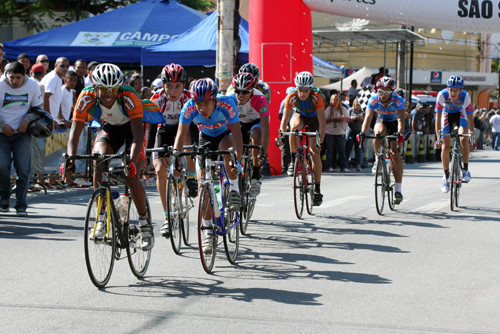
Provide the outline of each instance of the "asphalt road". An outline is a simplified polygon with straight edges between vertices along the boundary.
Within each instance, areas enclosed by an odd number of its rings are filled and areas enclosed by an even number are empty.
[[[157,238],[149,271],[143,280],[137,280],[130,271],[126,260],[117,261],[107,289],[97,290],[88,278],[83,253],[83,218],[91,190],[80,189],[29,195],[29,218],[19,218],[12,212],[0,215],[1,268],[0,333],[11,333],[296,333],[500,333],[500,153],[488,150],[474,153],[470,167],[473,179],[463,187],[459,211],[449,212],[449,196],[440,192],[441,172],[439,162],[406,165],[403,184],[404,201],[393,213],[386,208],[384,216],[377,215],[374,204],[373,177],[367,168],[362,173],[324,174],[322,185],[324,204],[314,210],[314,215],[299,221],[293,212],[292,179],[285,176],[265,179],[248,236],[242,237],[237,265],[230,265],[221,247],[212,276],[204,273],[198,256],[194,225],[191,231],[192,248],[184,247],[180,256],[174,254],[167,239]],[[148,190],[158,237],[162,209],[155,188]]]

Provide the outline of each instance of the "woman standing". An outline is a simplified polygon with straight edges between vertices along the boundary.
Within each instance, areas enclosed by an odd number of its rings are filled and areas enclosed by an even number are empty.
[[[345,152],[345,148],[346,144],[345,135],[348,121],[350,120],[347,109],[344,104],[340,102],[340,98],[338,94],[333,94],[330,99],[330,106],[325,110],[326,124],[326,128],[325,143],[327,152],[326,155],[326,162],[325,169],[329,172],[333,172],[333,162],[338,161],[339,166],[338,171],[347,172],[351,172],[348,168]]]
[[[357,141],[356,136],[361,132],[361,128],[364,118],[364,113],[359,102],[356,98],[353,102],[353,107],[349,109],[349,114],[350,120],[346,135],[346,156],[348,160],[352,150],[353,144],[355,149],[355,154],[356,170],[361,172],[361,167],[362,159],[360,143]]]

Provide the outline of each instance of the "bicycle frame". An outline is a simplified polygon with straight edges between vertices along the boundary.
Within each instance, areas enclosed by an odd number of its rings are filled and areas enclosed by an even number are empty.
[[[453,211],[459,204],[460,189],[461,189],[463,181],[461,175],[463,175],[463,162],[461,138],[464,137],[470,137],[470,134],[461,134],[457,132],[459,128],[455,127],[453,132],[449,135],[452,141],[450,151],[450,162],[449,166],[450,170],[450,209]]]

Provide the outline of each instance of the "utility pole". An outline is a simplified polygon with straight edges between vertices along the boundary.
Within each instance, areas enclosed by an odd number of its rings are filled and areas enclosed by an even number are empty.
[[[218,12],[218,28],[217,51],[216,76],[220,92],[225,92],[231,83],[234,58],[234,0],[218,0],[217,4]]]

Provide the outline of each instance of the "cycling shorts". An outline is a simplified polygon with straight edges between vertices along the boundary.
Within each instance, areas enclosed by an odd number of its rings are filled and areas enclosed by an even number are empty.
[[[316,117],[306,117],[299,113],[295,113],[291,116],[294,117],[300,117],[300,119],[304,125],[304,127],[308,127],[308,131],[310,132],[314,132],[319,130],[319,125],[318,118]]]
[[[157,129],[156,137],[154,147],[156,148],[160,148],[164,146],[173,146],[175,141],[176,133],[177,135],[178,125],[174,126],[168,127],[161,127]],[[168,155],[164,152],[152,152],[153,159],[157,159],[162,157],[166,157]]]
[[[209,149],[207,150],[219,150],[219,145],[222,140],[225,136],[229,135],[232,133],[230,131],[226,131],[226,132],[218,136],[214,137],[209,136],[203,133],[200,133],[199,144],[198,142],[199,150]],[[205,167],[205,156],[198,156],[197,159],[197,170],[201,169]],[[212,157],[212,159],[216,159],[216,157]]]
[[[444,135],[448,135],[450,134],[452,129],[456,126],[461,127],[468,128],[468,122],[466,118],[462,117],[461,113],[443,113],[442,117],[441,118],[441,130],[442,128],[441,134]]]
[[[253,121],[248,123],[240,123],[241,125],[241,130],[242,134],[243,144],[249,144],[250,140],[250,134],[252,130],[256,128],[260,128],[260,119],[257,119]]]
[[[376,124],[381,123],[384,125],[387,131],[387,135],[393,135],[398,133],[398,122],[397,120],[393,121],[386,121],[381,118],[382,117],[377,117]]]

